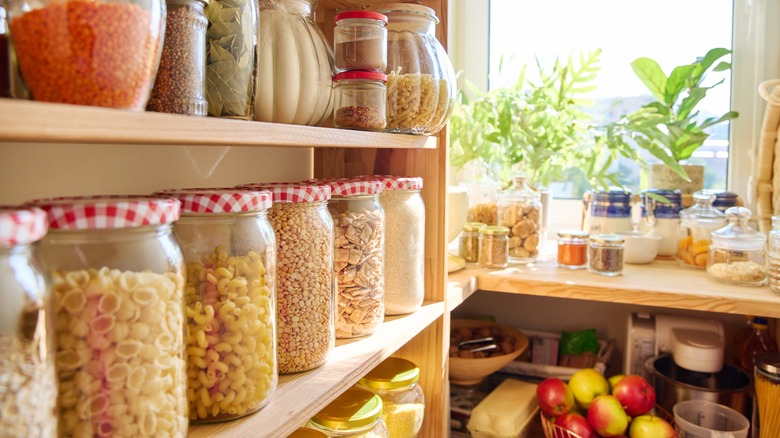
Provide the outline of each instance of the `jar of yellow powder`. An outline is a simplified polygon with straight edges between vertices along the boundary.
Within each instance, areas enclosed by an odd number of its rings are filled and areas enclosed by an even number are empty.
[[[418,385],[420,370],[415,364],[408,360],[396,357],[390,357],[376,367],[358,382],[358,386],[379,395],[383,402],[383,408],[382,417],[387,427],[390,438],[405,438],[417,436],[421,428],[425,411],[424,395],[422,388]]]

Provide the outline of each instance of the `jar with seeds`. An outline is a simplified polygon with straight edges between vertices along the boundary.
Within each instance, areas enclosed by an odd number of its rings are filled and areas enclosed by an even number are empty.
[[[0,206],[0,298],[4,307],[0,317],[0,406],[0,428],[2,436],[18,438],[31,437],[54,438],[57,434],[56,404],[57,390],[54,356],[53,321],[50,317],[53,305],[46,275],[37,258],[36,242],[47,233],[46,214],[38,208],[6,207]]]
[[[509,228],[509,263],[525,263],[533,261],[537,258],[544,233],[541,224],[542,213],[541,194],[527,186],[525,176],[516,176],[509,187],[498,193],[497,204],[498,225]]]
[[[504,268],[508,266],[508,260],[509,248],[508,246],[510,230],[506,227],[498,226],[483,226],[478,229],[479,237],[479,265],[488,268]]]
[[[623,270],[624,246],[625,239],[621,236],[612,234],[599,234],[590,236],[589,241],[588,254],[589,272],[606,276],[616,276],[621,275]]]
[[[257,411],[269,402],[277,386],[275,294],[276,266],[276,239],[267,214],[272,202],[272,194],[268,191],[229,189],[172,189],[155,193],[180,200],[182,211],[181,217],[174,225],[174,232],[182,247],[186,268],[187,353],[189,415],[191,422],[203,423],[234,419]]]

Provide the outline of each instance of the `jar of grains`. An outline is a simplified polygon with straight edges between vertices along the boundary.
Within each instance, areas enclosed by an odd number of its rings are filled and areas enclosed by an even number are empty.
[[[425,408],[424,395],[422,388],[418,385],[420,370],[415,364],[405,359],[394,357],[390,357],[378,365],[358,382],[358,387],[368,390],[380,396],[383,402],[382,417],[391,438],[402,437],[414,438],[418,434],[422,426]]]
[[[463,226],[460,236],[459,243],[459,256],[463,258],[466,262],[475,263],[479,261],[479,229],[487,225],[485,223],[477,222],[466,222]]]
[[[208,0],[166,0],[167,8],[164,42],[157,75],[147,107],[147,111],[182,114],[196,116],[207,116],[208,104],[206,98],[206,30],[208,23],[204,10]]]
[[[189,414],[191,421],[208,422],[237,418],[258,410],[269,402],[277,384],[275,300],[276,286],[276,240],[266,212],[273,205],[270,191],[248,191],[236,189],[182,189],[161,191],[155,194],[175,197],[181,202],[182,216],[174,225],[174,232],[182,248],[187,272],[186,286],[188,385]]]
[[[587,267],[588,239],[588,233],[580,230],[570,230],[568,231],[561,231],[558,233],[557,260],[558,266],[567,269],[582,269]]]
[[[541,226],[542,211],[541,194],[533,190],[526,183],[525,176],[518,176],[513,178],[511,185],[498,193],[497,206],[498,225],[509,228],[509,261],[517,263],[528,262],[535,260],[539,252],[539,248],[544,232]]]
[[[618,235],[608,234],[599,234],[590,236],[589,241],[588,262],[589,260],[589,272],[607,276],[617,276],[622,274],[623,268],[624,246],[624,237]]]
[[[345,71],[334,75],[335,88],[334,127],[341,128],[372,131],[381,131],[385,126],[385,93],[387,76],[382,73],[362,71]]]
[[[47,230],[45,213],[41,209],[3,206],[0,209],[0,295],[3,310],[0,314],[0,413],[0,435],[11,438],[41,437],[54,438],[57,434],[56,405],[57,389],[54,358],[52,304],[47,277],[37,258],[36,242],[44,236]]]
[[[172,223],[179,218],[179,202],[175,199],[138,196],[96,196],[80,198],[57,198],[32,201],[47,212],[50,228],[40,247],[43,262],[51,272],[55,306],[54,312],[57,350],[56,362],[59,382],[59,436],[129,436],[138,437],[185,436],[188,430],[186,384],[183,256],[172,231]]]
[[[158,66],[165,27],[165,4],[160,0],[98,0],[94,1],[74,0],[9,0],[10,28],[13,42],[23,78],[35,100],[41,101],[128,109],[140,111],[145,108]]]
[[[387,65],[387,17],[379,13],[362,10],[341,12],[335,16],[334,43],[335,67],[338,72],[349,70],[359,70],[384,72]]]
[[[320,431],[332,438],[338,437],[367,438],[389,438],[388,431],[381,417],[383,406],[382,400],[378,395],[363,389],[354,387],[347,390],[308,421],[307,427]]]
[[[483,267],[492,268],[504,268],[508,266],[509,256],[509,236],[510,232],[509,228],[501,226],[484,226],[479,229],[479,265]]]
[[[712,240],[707,257],[707,273],[712,277],[723,282],[740,285],[756,286],[766,283],[766,242],[767,238],[765,234],[754,230],[748,225],[752,212],[746,207],[731,207],[726,212],[727,225],[711,233]]]
[[[242,186],[254,190],[270,190],[273,195],[273,205],[269,213],[269,219],[275,232],[277,245],[276,301],[277,356],[279,373],[286,374],[309,370],[324,365],[335,345],[334,320],[335,294],[333,264],[334,239],[333,222],[326,206],[331,195],[330,186],[304,183],[260,183]]]
[[[712,205],[716,197],[715,193],[707,191],[698,191],[692,194],[694,205],[680,212],[680,221],[678,237],[676,258],[679,265],[702,269],[706,268],[708,251],[710,246],[712,231],[719,229],[726,225],[726,216]]]

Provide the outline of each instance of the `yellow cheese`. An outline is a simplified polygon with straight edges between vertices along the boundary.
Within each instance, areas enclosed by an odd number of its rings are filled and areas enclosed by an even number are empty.
[[[478,438],[496,437],[501,438],[516,438],[522,436],[527,427],[533,419],[537,410],[536,397],[536,384],[521,381],[513,379],[506,379],[473,409],[467,426],[473,437]]]

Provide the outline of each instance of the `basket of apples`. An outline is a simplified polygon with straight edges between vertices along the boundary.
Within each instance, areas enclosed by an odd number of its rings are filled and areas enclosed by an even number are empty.
[[[607,437],[651,438],[672,438],[676,437],[673,421],[669,414],[656,405],[655,389],[640,375],[618,375],[607,379],[595,369],[585,368],[573,374],[568,383],[558,378],[548,378],[538,384],[537,391],[537,402],[540,408],[543,428],[546,438],[584,438]]]

